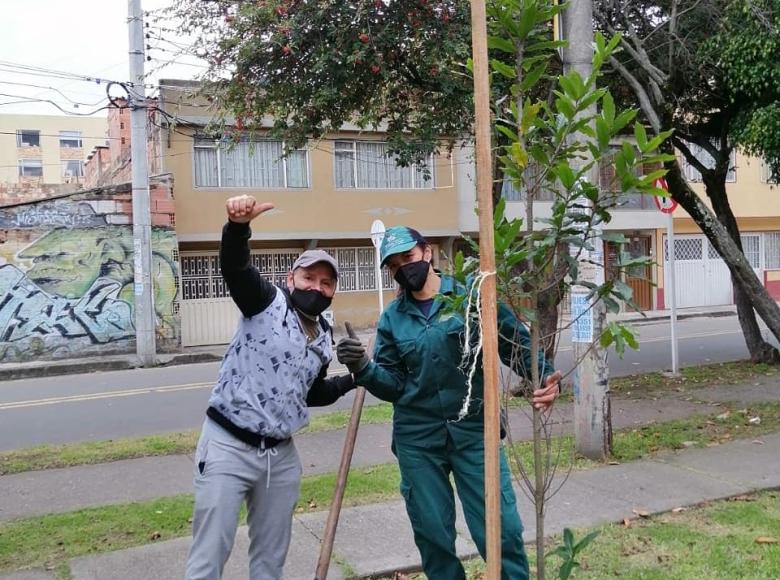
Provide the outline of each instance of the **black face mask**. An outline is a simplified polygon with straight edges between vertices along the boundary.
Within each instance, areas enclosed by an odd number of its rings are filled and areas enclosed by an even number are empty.
[[[415,262],[411,262],[399,267],[395,274],[394,278],[399,284],[403,288],[410,291],[420,291],[424,286],[427,280],[430,263],[424,260],[420,260]]]
[[[295,308],[308,315],[314,317],[318,316],[331,305],[332,298],[327,297],[317,290],[302,290],[295,288],[291,294],[291,300]]]

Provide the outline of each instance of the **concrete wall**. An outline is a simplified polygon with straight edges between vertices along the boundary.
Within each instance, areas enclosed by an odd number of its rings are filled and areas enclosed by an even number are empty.
[[[46,359],[72,358],[134,351],[132,196],[129,184],[112,188],[91,190],[55,199],[21,203],[0,208],[0,362]],[[172,225],[173,192],[171,176],[160,176],[151,183],[153,222],[152,230],[154,298],[157,317],[158,351],[178,350],[180,346],[180,324],[177,313],[178,277],[177,239]]]

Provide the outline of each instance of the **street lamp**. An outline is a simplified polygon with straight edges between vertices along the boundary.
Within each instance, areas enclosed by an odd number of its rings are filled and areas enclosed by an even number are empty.
[[[380,316],[384,308],[383,293],[383,288],[380,265],[380,247],[385,235],[385,224],[380,220],[375,220],[372,224],[370,233],[371,239],[375,249],[375,276],[379,300],[379,310]]]

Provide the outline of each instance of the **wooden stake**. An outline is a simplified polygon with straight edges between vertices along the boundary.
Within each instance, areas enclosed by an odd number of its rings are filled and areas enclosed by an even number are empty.
[[[326,580],[333,548],[334,540],[354,449],[365,396],[365,387],[357,387],[338,472],[334,494],[325,528],[315,574],[315,580]],[[348,334],[352,339],[357,337],[350,323],[346,321],[345,326]]]
[[[492,175],[491,112],[488,59],[485,0],[471,0],[472,52],[474,81],[477,195],[479,216],[480,266],[482,274],[487,275],[481,286],[481,329],[483,341],[484,395],[484,421],[486,528],[486,580],[499,580],[501,573],[501,529],[499,451],[500,434],[498,385],[499,379],[494,233],[492,191]]]

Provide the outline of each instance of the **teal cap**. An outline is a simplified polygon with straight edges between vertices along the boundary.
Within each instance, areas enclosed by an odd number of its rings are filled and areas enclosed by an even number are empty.
[[[416,230],[403,226],[395,226],[386,230],[380,249],[381,266],[384,266],[388,258],[395,254],[406,252],[410,250],[420,243],[425,243],[425,239]]]

